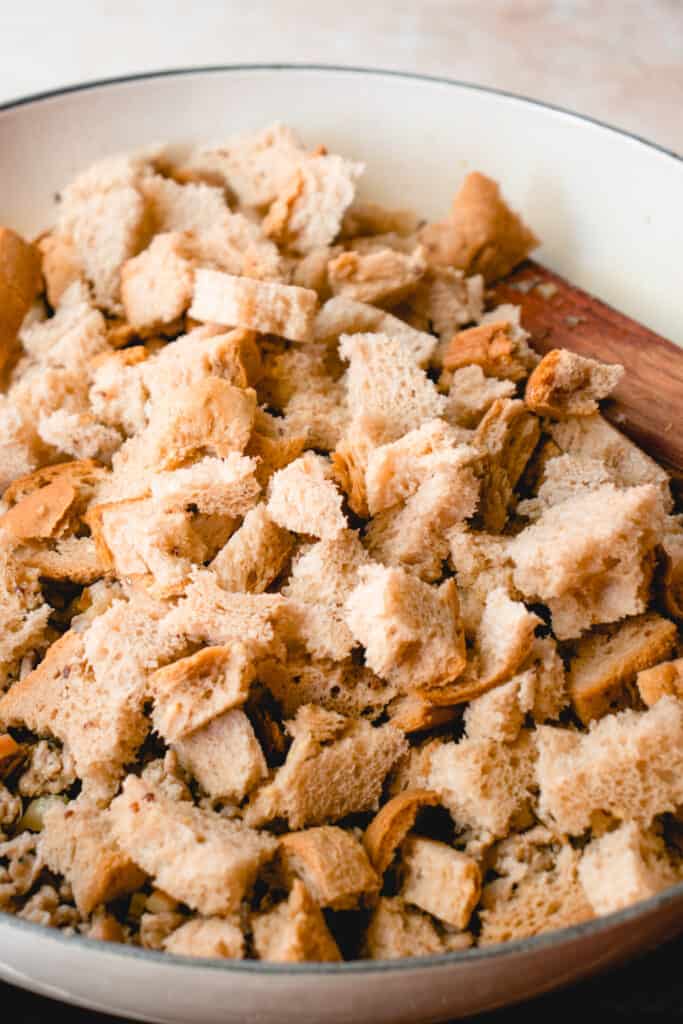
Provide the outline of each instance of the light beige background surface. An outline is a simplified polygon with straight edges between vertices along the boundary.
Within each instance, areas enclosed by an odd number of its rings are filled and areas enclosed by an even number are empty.
[[[628,129],[683,154],[683,0],[226,0],[163,0],[98,2],[94,0],[0,0],[0,100],[83,80],[161,68],[201,64],[275,61],[355,64],[432,73],[495,86],[572,108]]]

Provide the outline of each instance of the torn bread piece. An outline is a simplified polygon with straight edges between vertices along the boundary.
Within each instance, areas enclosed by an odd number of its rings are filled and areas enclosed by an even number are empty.
[[[230,451],[225,458],[206,457],[198,460],[188,467],[157,473],[150,477],[149,483],[152,496],[165,511],[183,511],[191,507],[202,514],[227,516],[235,518],[246,514],[255,505],[261,490],[256,477],[256,464],[255,459]]]
[[[337,821],[347,815],[376,808],[384,779],[392,766],[407,749],[405,738],[391,724],[375,728],[364,721],[353,720],[308,704],[300,708],[293,722],[288,723],[288,728],[294,739],[284,764],[276,773],[272,781],[255,792],[245,814],[247,824],[258,827],[277,817],[286,817],[291,829]]]
[[[175,469],[186,460],[199,455],[208,455],[224,458],[231,452],[243,452],[249,440],[255,419],[256,395],[252,389],[237,387],[218,377],[209,377],[190,386],[180,387],[158,398],[152,408],[145,437],[148,444],[150,464],[160,469]]]
[[[580,852],[560,841],[545,828],[538,826],[522,833],[513,835],[497,844],[490,858],[491,866],[499,877],[485,885],[482,892],[481,927],[480,944],[487,945],[533,936],[591,919],[594,915],[579,878]]]
[[[417,318],[425,322],[439,337],[442,343],[447,342],[457,330],[480,319],[484,309],[484,283],[481,275],[466,277],[462,271],[449,267],[431,267],[423,276],[410,300],[410,306]]]
[[[35,244],[40,253],[42,274],[45,282],[46,293],[48,301],[54,309],[58,306],[63,295],[71,285],[78,282],[85,283],[83,266],[72,240],[59,235],[48,233],[39,238]]]
[[[435,386],[399,341],[383,334],[353,334],[342,336],[339,349],[341,356],[350,362],[347,377],[348,401],[354,418],[367,417],[380,428],[383,436],[379,444],[395,440],[429,420],[442,415],[447,400],[438,393]]]
[[[213,719],[242,704],[246,701],[254,674],[254,667],[248,651],[237,638],[232,644],[223,646],[210,646],[151,673],[148,682],[148,690],[154,700],[153,721],[155,729],[169,742],[173,743],[208,725]]]
[[[465,643],[459,613],[457,590],[453,579],[446,581],[439,587],[430,586],[404,570],[371,565],[361,570],[359,583],[346,602],[346,621],[354,637],[364,646],[366,662],[379,676],[395,683],[407,692],[429,690],[431,700],[440,687],[446,687],[461,674],[465,666]]]
[[[427,790],[416,789],[405,791],[393,797],[385,803],[369,824],[363,836],[363,841],[371,863],[379,876],[383,876],[390,865],[397,850],[413,827],[420,808],[438,804],[439,798],[437,794]]]
[[[206,724],[175,740],[173,747],[182,767],[195,778],[203,790],[213,799],[225,801],[240,801],[267,777],[268,771],[264,755],[248,717],[241,709],[233,709],[213,717]]]
[[[586,416],[570,416],[565,420],[552,423],[549,427],[551,437],[562,453],[591,458],[603,463],[617,486],[624,488],[651,483],[660,491],[665,511],[670,511],[672,504],[669,477],[665,470],[608,422],[598,413]]]
[[[87,661],[83,635],[70,630],[50,646],[43,661],[35,669],[14,685],[0,700],[0,720],[4,725],[30,729],[38,735],[54,737],[62,741],[73,758],[78,776],[85,781],[90,777],[118,778],[124,764],[134,760],[135,753],[149,731],[149,723],[143,713],[144,698],[133,678],[123,683],[113,675],[97,678]]]
[[[561,454],[547,458],[539,453],[542,463],[540,469],[541,481],[535,496],[518,502],[515,510],[517,514],[535,520],[541,517],[546,510],[574,497],[599,488],[610,483],[619,486],[619,481],[606,465],[600,460],[581,455]]]
[[[456,743],[451,742],[440,745],[431,752],[426,780],[427,787],[439,794],[441,803],[448,809],[457,825],[488,833],[498,837],[506,835],[511,826],[529,807],[535,782],[534,768],[536,753],[532,735],[524,731],[513,744],[504,744],[492,739],[465,738]]]
[[[667,695],[683,698],[683,658],[679,658],[672,661],[665,661],[652,667],[637,672],[636,680],[638,691],[643,702],[649,707],[653,706],[658,700]]]
[[[227,591],[260,593],[267,589],[285,568],[294,546],[294,539],[291,533],[277,524],[269,515],[266,506],[262,503],[247,511],[241,526],[218,552],[209,566],[216,576],[221,587]]]
[[[511,541],[509,551],[515,565],[514,583],[527,599],[543,601],[550,608],[555,635],[560,639],[574,638],[593,625],[611,622],[646,611],[654,567],[654,548],[662,531],[664,519],[659,491],[650,484],[621,491],[608,483],[594,491],[570,499],[547,510],[538,522],[526,528]]]
[[[299,161],[294,173],[270,207],[263,223],[264,233],[284,248],[301,254],[309,253],[319,247],[331,245],[339,233],[344,213],[354,198],[356,182],[364,170],[363,164],[347,160],[338,155],[323,153],[307,155]]]
[[[259,222],[239,212],[232,212],[228,206],[223,188],[200,181],[181,183],[156,174],[147,177],[141,185],[156,230],[165,233],[186,233],[191,253],[199,261],[231,274],[244,274],[256,278],[276,278],[281,271],[281,261],[276,246],[264,235]]]
[[[282,590],[283,595],[288,599],[295,628],[310,654],[318,659],[325,658],[341,661],[349,655],[356,643],[345,618],[345,603],[359,580],[360,570],[371,561],[355,532],[345,529],[335,536],[301,549],[293,562],[289,578]]]
[[[58,800],[51,803],[44,813],[40,844],[41,855],[50,870],[65,877],[72,888],[76,905],[82,915],[89,915],[98,905],[108,903],[136,890],[146,881],[146,875],[118,845],[112,831],[108,813],[82,797],[65,804]]]
[[[589,902],[597,915],[613,913],[641,900],[650,898],[662,889],[674,883],[680,875],[662,838],[653,831],[647,831],[634,822],[626,822],[616,829],[592,840],[584,850],[578,870],[580,880]]]
[[[328,460],[311,452],[307,452],[274,474],[270,482],[267,509],[269,516],[280,526],[294,533],[301,533],[331,540],[339,535],[348,526],[342,510],[342,498],[333,481],[333,470]]]
[[[472,912],[478,901],[481,889],[481,874],[476,861],[444,843],[418,836],[408,836],[401,848],[401,875],[402,879],[401,896],[406,902],[419,907],[445,923],[459,930],[464,930],[468,925]]]
[[[618,384],[624,372],[624,367],[617,365],[610,365],[561,349],[553,349],[545,355],[528,379],[525,390],[525,401],[528,407],[538,414],[560,419],[570,415],[589,415],[597,411],[599,401],[607,397]]]
[[[177,955],[217,959],[243,959],[245,950],[245,939],[238,921],[219,917],[193,918],[174,930],[163,942],[164,951]]]
[[[121,272],[121,295],[125,317],[134,329],[149,331],[163,330],[175,324],[189,306],[192,300],[194,280],[194,266],[186,236],[177,231],[156,235],[148,247],[140,254],[124,263]]]
[[[365,935],[363,952],[368,958],[382,960],[425,956],[465,949],[472,944],[471,936],[466,933],[438,931],[432,917],[406,904],[400,896],[381,898],[373,912]]]
[[[497,183],[479,172],[469,173],[454,198],[450,216],[446,221],[428,225],[421,230],[420,237],[428,252],[430,261],[437,266],[454,266],[470,274],[481,273],[487,284],[505,276],[539,244],[538,239],[504,201]]]
[[[418,694],[399,694],[389,702],[387,709],[390,723],[406,734],[416,733],[446,725],[455,720],[458,715],[458,707],[450,706],[442,706],[434,704],[428,692],[426,697]]]
[[[513,399],[497,399],[490,407],[478,425],[473,441],[487,456],[483,477],[479,512],[485,529],[492,532],[502,532],[514,500],[515,490],[540,438],[540,425],[538,419],[526,409],[521,401]]]
[[[514,600],[522,596],[513,584],[513,564],[509,551],[510,538],[490,533],[468,529],[461,523],[446,533],[450,549],[450,562],[455,572],[461,604],[462,621],[468,638],[476,636],[489,591],[502,587]]]
[[[489,377],[516,382],[524,379],[535,364],[535,359],[526,341],[526,332],[520,332],[516,325],[504,320],[489,322],[457,332],[452,338],[443,353],[442,359],[444,371],[455,372],[469,366],[477,366]]]
[[[318,906],[339,910],[353,909],[376,894],[380,886],[380,880],[371,865],[363,847],[349,831],[333,826],[321,826],[287,834],[279,839],[280,864],[286,880],[299,876]]]
[[[274,857],[278,844],[275,838],[248,828],[240,822],[229,820],[213,812],[194,807],[190,802],[174,800],[135,776],[125,778],[120,795],[112,802],[110,810],[112,828],[119,844],[132,860],[153,878],[157,887],[205,915],[225,915],[239,910],[240,903],[253,884],[261,867]]]
[[[522,602],[512,600],[504,587],[499,587],[488,592],[475,640],[474,648],[464,675],[445,689],[450,703],[460,703],[480,696],[509,679],[520,667],[531,651],[534,640],[536,627],[543,622],[537,615],[529,611]]]
[[[206,269],[196,271],[193,300],[188,314],[196,320],[252,329],[260,333],[272,333],[293,341],[304,342],[312,340],[315,316],[318,306],[318,296],[314,291],[283,284],[236,276]]]
[[[0,375],[20,351],[17,335],[22,323],[41,287],[41,266],[40,255],[36,247],[26,242],[17,234],[8,227],[0,227]]]
[[[328,928],[321,910],[301,881],[295,880],[292,890],[287,901],[281,903],[272,910],[254,916],[252,923],[254,947],[259,960],[281,962],[337,962],[342,960],[342,956]]]
[[[363,303],[393,305],[405,298],[416,288],[427,267],[422,246],[417,246],[412,253],[405,254],[389,248],[362,253],[350,251],[344,252],[331,260],[328,266],[328,277],[332,293]]]
[[[353,417],[344,434],[331,455],[334,477],[344,492],[350,508],[357,515],[363,518],[369,518],[366,488],[366,473],[370,455],[374,448],[386,442],[386,420],[362,413]]]
[[[397,317],[378,307],[340,295],[328,299],[320,309],[316,317],[314,331],[316,341],[329,343],[347,334],[364,333],[384,334],[400,344],[419,366],[424,367],[428,364],[436,347],[436,340],[433,335],[416,329]]]
[[[511,399],[515,392],[515,384],[511,381],[485,376],[481,366],[472,363],[459,369],[452,374],[447,397],[447,404],[443,416],[451,425],[472,429],[477,427],[482,418],[497,399]]]
[[[380,717],[385,708],[396,696],[397,688],[381,679],[365,666],[356,664],[352,658],[334,661],[328,658],[297,658],[291,652],[286,663],[270,659],[259,664],[258,679],[265,685],[277,702],[284,719],[293,718],[300,707],[306,704],[316,704],[324,709],[352,718],[364,718],[373,721]]]
[[[568,681],[569,694],[573,708],[582,722],[586,725],[620,707],[628,706],[630,688],[632,689],[637,674],[671,655],[677,642],[677,628],[672,622],[652,612],[624,620],[611,632],[591,632],[579,640],[569,666]]]
[[[538,750],[537,779],[540,790],[538,814],[562,832],[571,835],[579,835],[590,826],[595,815],[604,812],[619,820],[632,820],[648,827],[655,815],[674,810],[683,800],[683,786],[680,761],[683,747],[683,707],[674,696],[665,696],[646,712],[627,710],[608,715],[592,724],[588,732],[583,734],[549,726],[540,726],[535,733]]]

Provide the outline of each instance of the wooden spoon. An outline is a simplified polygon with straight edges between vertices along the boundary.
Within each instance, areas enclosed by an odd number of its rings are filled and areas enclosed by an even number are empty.
[[[607,362],[623,364],[626,371],[611,400],[605,404],[602,414],[681,481],[683,477],[683,432],[680,421],[683,398],[683,349],[613,309],[534,261],[528,260],[491,288],[496,303],[508,302],[521,306],[521,324],[531,333],[531,344],[541,355],[555,348],[563,348]]]

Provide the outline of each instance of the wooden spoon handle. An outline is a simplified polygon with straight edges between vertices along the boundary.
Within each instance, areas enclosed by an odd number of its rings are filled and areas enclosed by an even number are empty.
[[[554,348],[563,348],[610,363],[621,363],[626,371],[611,401],[605,404],[604,415],[654,458],[673,470],[683,471],[683,433],[680,422],[683,399],[683,349],[623,315],[534,261],[528,260],[491,289],[496,303],[509,302],[521,306],[522,325],[530,332],[532,346],[542,354]]]

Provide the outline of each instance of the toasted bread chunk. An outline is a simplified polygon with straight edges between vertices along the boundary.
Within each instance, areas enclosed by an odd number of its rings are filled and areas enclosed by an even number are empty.
[[[595,459],[603,463],[609,472],[615,484],[621,487],[630,487],[650,483],[658,487],[666,512],[671,508],[672,502],[668,475],[664,469],[604,419],[598,412],[588,416],[573,416],[549,426],[552,439],[563,453]]]
[[[523,833],[511,836],[498,844],[491,859],[493,868],[500,877],[485,886],[482,893],[481,927],[480,944],[485,945],[528,937],[591,919],[594,915],[578,877],[580,854],[569,845],[561,843],[543,827],[537,827]]]
[[[308,452],[274,474],[270,482],[267,512],[278,525],[295,533],[302,533],[330,540],[338,536],[346,527],[346,519],[342,511],[342,498],[333,481],[332,467],[324,457]]]
[[[177,389],[155,403],[150,418],[147,434],[152,451],[152,462],[162,469],[174,469],[188,459],[199,454],[206,454],[224,458],[231,452],[244,452],[253,427],[257,399],[253,390],[238,388],[217,377],[210,377],[191,386]]]
[[[292,129],[278,121],[257,133],[232,137],[222,145],[214,147],[203,147],[193,153],[186,166],[187,171],[221,184],[242,204],[248,207],[262,208],[272,203],[287,185],[297,167],[306,157],[306,151]]]
[[[546,354],[530,376],[525,389],[525,401],[528,407],[540,415],[562,419],[569,415],[589,415],[597,411],[599,400],[607,397],[616,387],[624,372],[623,366],[605,364],[562,349],[554,349]]]
[[[444,843],[421,837],[409,836],[402,845],[402,884],[401,895],[405,901],[417,906],[457,929],[464,930],[478,901],[481,888],[481,874],[476,861]]]
[[[514,582],[525,597],[542,601],[550,607],[555,635],[560,639],[575,638],[592,625],[611,622],[643,612],[646,608],[653,571],[653,551],[663,527],[664,520],[659,492],[650,484],[622,491],[608,484],[592,492],[575,497],[547,510],[538,522],[526,528],[510,543],[509,550],[515,565]]]
[[[331,457],[335,478],[346,495],[350,509],[363,518],[370,517],[367,505],[366,482],[365,478],[370,454],[375,447],[384,443],[386,436],[385,421],[362,414],[353,418],[344,435],[337,445]]]
[[[353,909],[361,901],[376,894],[380,886],[380,880],[372,867],[362,846],[350,832],[334,826],[324,826],[287,834],[279,839],[280,862],[286,878],[300,877],[308,891],[319,906],[339,910]]]
[[[88,500],[92,497],[101,481],[106,478],[107,471],[94,460],[81,460],[45,466],[29,474],[16,478],[3,494],[3,502],[12,507],[29,496],[57,481],[61,482],[66,481],[77,491],[81,499]]]
[[[0,393],[0,493],[16,478],[30,473],[46,459],[46,449],[37,432],[35,424],[29,415],[5,396]]]
[[[634,820],[647,828],[655,815],[674,810],[683,800],[683,777],[679,763],[683,746],[683,707],[673,696],[665,696],[646,712],[627,710],[607,716],[591,724],[590,731],[585,735],[549,726],[541,726],[536,733],[539,754],[537,772],[540,789],[539,813],[543,820],[551,820],[562,832],[572,835],[581,834],[597,812],[606,812],[621,820]]]
[[[93,416],[87,413],[71,413],[66,410],[59,410],[41,418],[38,427],[38,433],[42,441],[56,450],[76,459],[97,459],[103,462],[110,463],[113,454],[123,441],[119,431],[99,423]]]
[[[173,931],[163,942],[164,951],[177,955],[217,959],[243,959],[245,950],[244,936],[237,920],[233,920],[218,917],[194,918]]]
[[[207,724],[175,741],[174,748],[182,765],[199,783],[202,788],[211,798],[240,801],[266,777],[268,772],[264,756],[248,717],[242,710],[230,710],[210,720]]]
[[[333,242],[339,232],[344,212],[353,200],[356,182],[365,165],[346,160],[337,155],[317,154],[300,161],[292,176],[271,206],[263,222],[264,232],[280,245],[295,252],[304,254]]]
[[[357,664],[350,658],[338,662],[327,658],[309,660],[295,657],[291,653],[285,664],[273,660],[259,664],[258,678],[270,691],[278,703],[284,718],[293,718],[300,706],[307,704],[315,704],[327,710],[352,718],[377,719],[396,694],[396,688],[382,680],[368,668]]]
[[[6,531],[15,541],[44,540],[55,536],[63,529],[66,517],[77,498],[77,492],[67,479],[62,477],[33,492],[22,499],[0,518],[0,528]]]
[[[645,830],[634,822],[626,822],[617,829],[591,841],[584,850],[578,870],[580,880],[588,899],[596,914],[600,915],[615,912],[641,900],[649,898],[675,881],[677,874],[665,844],[660,835]]]
[[[10,228],[0,226],[0,375],[18,352],[17,334],[22,323],[41,287],[41,268],[39,251],[34,246],[26,242]]]
[[[665,526],[664,533],[660,540],[658,586],[664,606],[669,614],[678,620],[683,619],[683,524],[678,517],[670,516],[665,519]]]
[[[354,531],[345,529],[333,538],[324,540],[300,550],[293,563],[289,579],[281,592],[289,600],[297,631],[311,654],[317,658],[330,658],[339,662],[349,655],[356,642],[346,622],[344,608],[346,601],[358,582],[361,568],[369,563],[369,558]]]
[[[447,267],[432,267],[424,274],[410,300],[411,307],[418,319],[423,320],[440,338],[442,343],[448,341],[459,328],[478,320],[483,315],[484,297],[484,279],[479,275],[466,278],[462,271]]]
[[[88,915],[99,905],[115,900],[139,888],[145,881],[146,875],[118,845],[111,829],[108,814],[82,797],[67,804],[55,800],[44,812],[44,825],[40,841],[41,854],[50,870],[63,876],[72,887],[76,904],[81,914]]]
[[[327,926],[321,910],[302,882],[296,880],[287,901],[280,904],[273,910],[255,916],[253,920],[254,947],[259,959],[280,962],[337,962],[342,960],[342,956]]]
[[[473,656],[462,679],[447,688],[450,702],[458,703],[478,697],[507,680],[518,670],[531,651],[536,627],[543,621],[536,615],[528,611],[523,603],[511,600],[504,587],[498,587],[488,593],[475,641]]]
[[[120,291],[120,276],[122,265],[145,247],[150,233],[150,223],[145,201],[139,190],[132,185],[122,185],[104,190],[94,189],[88,194],[77,198],[72,194],[63,193],[58,224],[59,233],[72,240],[86,276],[92,284],[96,303],[111,313],[121,312]]]
[[[147,422],[146,403],[149,397],[142,363],[149,359],[149,352],[143,345],[114,352],[103,352],[91,361],[92,381],[88,395],[91,407],[98,420],[110,426],[119,428],[127,437],[145,429]]]
[[[465,645],[460,618],[456,586],[453,580],[446,581],[438,588],[429,585],[401,569],[369,566],[361,571],[360,582],[348,598],[346,606],[347,623],[353,635],[365,648],[366,663],[381,677],[395,683],[408,692],[427,689],[433,691],[450,683],[460,675],[465,666]]]
[[[675,660],[657,664],[653,667],[638,671],[636,678],[637,685],[640,696],[644,703],[649,707],[653,706],[658,700],[667,695],[672,695],[680,698],[683,697],[683,657]]]
[[[359,333],[372,333],[383,334],[400,344],[418,365],[422,367],[427,365],[436,347],[436,340],[431,334],[416,329],[397,317],[375,306],[356,301],[343,294],[329,299],[321,308],[316,317],[314,330],[316,341],[331,342],[343,335]]]
[[[465,709],[464,720],[467,738],[478,740],[495,740],[501,743],[514,743],[521,731],[524,721],[523,698],[518,677],[494,688],[473,699]]]
[[[181,659],[154,672],[149,678],[148,687],[154,699],[153,721],[156,730],[169,742],[173,743],[208,725],[212,720],[245,703],[254,674],[254,667],[247,650],[237,638],[230,645],[206,647],[196,653]]]
[[[569,454],[563,454],[543,460],[542,479],[535,497],[517,503],[516,512],[534,520],[538,519],[546,510],[567,500],[599,488],[605,484],[612,483],[618,486],[619,482],[607,466],[599,460],[588,457]]]
[[[477,428],[473,440],[488,456],[482,487],[480,513],[485,529],[496,533],[504,528],[510,508],[513,502],[515,489],[537,445],[540,435],[540,425],[536,417],[527,412],[522,401],[510,399],[497,399],[489,408]]]
[[[473,172],[467,175],[454,199],[450,218],[444,222],[427,225],[420,233],[421,239],[428,249],[430,261],[439,266],[454,266],[470,274],[481,273],[487,284],[505,276],[540,243],[535,235],[507,205],[502,197],[497,183],[479,172]]]
[[[451,424],[466,428],[476,428],[482,418],[497,399],[511,398],[514,394],[515,388],[513,382],[485,376],[483,371],[479,365],[474,364],[460,368],[453,373],[450,383],[444,417]]]
[[[471,937],[465,933],[440,934],[429,916],[407,905],[400,896],[390,898],[384,897],[380,899],[372,915],[364,940],[364,954],[371,959],[383,960],[432,955],[467,948],[471,943]]]
[[[35,244],[41,255],[41,268],[46,287],[46,292],[49,303],[54,309],[58,306],[63,295],[72,284],[84,281],[84,275],[83,266],[74,245],[71,240],[62,236],[48,233],[40,238]]]
[[[371,516],[406,501],[432,474],[459,459],[462,447],[461,433],[439,419],[425,421],[419,428],[410,431],[394,442],[382,445],[372,450],[369,455],[366,473],[366,488],[368,509]],[[465,446],[467,454],[473,456],[477,453]]]
[[[194,268],[186,238],[179,232],[157,234],[144,251],[124,264],[121,271],[121,294],[125,316],[134,328],[150,331],[162,329],[176,322],[189,306],[192,300]]]
[[[44,659],[35,670],[13,685],[0,701],[0,721],[8,726],[25,727],[42,736],[53,736],[62,741],[73,758],[80,779],[100,773],[113,777],[117,776],[123,764],[132,760],[136,750],[147,734],[149,725],[143,713],[143,696],[131,682],[119,687],[117,677],[97,678],[86,661],[83,636],[70,630],[51,645]]]
[[[601,717],[625,703],[628,698],[627,690],[634,683],[637,673],[654,665],[671,654],[677,641],[677,630],[674,623],[653,612],[623,621],[612,633],[595,632],[580,639],[570,665],[568,680],[569,693],[574,710],[584,724]]]
[[[230,451],[225,458],[206,457],[197,461],[190,466],[156,474],[150,478],[150,488],[153,498],[157,500],[163,508],[172,511],[180,511],[192,505],[202,514],[236,517],[246,514],[255,504],[261,489],[255,475],[256,465],[255,459]]]
[[[388,248],[365,252],[344,252],[330,261],[328,268],[329,281],[333,293],[367,304],[384,303],[390,306],[407,297],[415,289],[427,266],[421,246],[417,246],[410,255]]]
[[[380,877],[385,873],[392,861],[396,851],[413,827],[419,810],[425,806],[435,806],[439,801],[438,794],[426,790],[415,789],[403,792],[391,798],[378,812],[368,826],[363,837],[363,841],[371,863]]]
[[[371,556],[386,565],[404,567],[428,582],[440,579],[443,574],[443,565],[449,554],[448,532],[453,526],[473,516],[479,500],[480,484],[477,474],[479,459],[477,451],[470,446],[460,445],[436,464],[431,473],[403,505],[393,507],[377,514],[366,530],[365,542]]]
[[[196,271],[193,300],[189,313],[194,318],[201,321],[249,328],[265,334],[270,333],[295,341],[304,342],[312,340],[314,320],[318,305],[318,297],[314,291],[287,285],[241,277],[206,269]]]
[[[355,418],[368,417],[383,434],[379,444],[395,440],[429,420],[442,415],[446,402],[400,341],[383,334],[355,334],[343,336],[340,342],[340,354],[350,363],[347,375],[348,402]]]
[[[489,739],[466,738],[457,743],[444,743],[432,751],[426,785],[439,794],[440,799],[450,812],[457,824],[488,832],[495,836],[505,836],[511,824],[528,806],[534,781],[534,765],[536,753],[533,741],[529,733],[523,732],[515,743],[508,745]]]
[[[294,539],[290,533],[272,520],[264,504],[260,504],[247,512],[242,525],[232,536],[211,562],[210,568],[215,574],[221,586],[227,591],[261,593],[275,580],[285,566],[294,546]]]
[[[389,724],[375,729],[365,721],[351,720],[308,704],[300,709],[289,728],[294,738],[284,765],[277,771],[273,780],[255,793],[245,815],[248,824],[259,826],[277,817],[287,817],[291,829],[339,820],[347,815],[376,808],[383,781],[390,768],[408,748],[402,735]]]
[[[253,831],[241,823],[195,807],[187,801],[173,800],[141,779],[129,775],[124,782],[121,794],[112,802],[110,811],[112,828],[120,846],[146,873],[153,877],[157,886],[202,914],[223,916],[238,910],[242,900],[253,884],[262,865],[272,859],[277,847],[276,839],[266,834]]]
[[[509,552],[510,539],[493,534],[466,529],[461,525],[457,525],[447,533],[450,549],[450,561],[455,571],[461,603],[461,613],[466,635],[473,638],[477,633],[489,591],[502,587],[513,599],[521,596],[513,584],[513,565]]]
[[[284,411],[291,401],[298,395],[307,395],[312,387],[322,393],[333,390],[343,371],[343,365],[331,344],[316,341],[305,345],[289,345],[277,338],[263,342],[263,373],[258,386],[259,399],[270,407]]]
[[[514,324],[503,320],[497,322],[487,323],[457,332],[450,341],[443,355],[443,370],[454,372],[466,367],[477,366],[489,377],[516,382],[525,378],[533,364],[530,358],[530,351],[523,336],[519,336]]]
[[[257,277],[274,277],[280,272],[280,260],[276,247],[264,235],[258,223],[240,213],[231,211],[227,205],[224,190],[199,181],[182,184],[155,174],[146,178],[141,185],[157,230],[163,232],[183,232],[188,234],[192,254],[201,262],[217,267],[230,274],[248,274]]]
[[[128,501],[92,506],[87,516],[102,564],[118,576],[134,580],[150,574],[160,595],[172,594],[179,591],[189,581],[193,565],[203,561],[206,551],[203,541],[192,528],[189,513],[167,511],[152,499],[134,499]]]
[[[328,263],[343,251],[343,247],[339,245],[316,247],[297,261],[292,272],[291,283],[297,286],[316,291],[321,301],[328,299],[331,293],[328,277]]]
[[[345,385],[342,380],[331,383],[320,379],[311,381],[308,391],[297,391],[288,403],[286,409],[286,417],[287,429],[293,434],[300,434],[306,436],[307,446],[320,451],[330,452],[335,448],[344,434],[350,419]]]
[[[186,588],[184,596],[164,619],[164,634],[170,637],[184,636],[192,643],[219,645],[239,642],[249,646],[250,650],[268,655],[278,648],[280,620],[286,602],[282,596],[277,594],[243,594],[226,592],[219,584],[214,573],[209,570],[195,571],[192,583]]]
[[[63,301],[51,318],[26,325],[21,332],[21,340],[25,350],[45,367],[60,367],[82,375],[84,365],[97,356],[110,350],[106,330],[106,322],[100,311],[93,308],[88,298],[83,297],[77,285],[63,296]],[[44,413],[49,410],[43,406]]]

